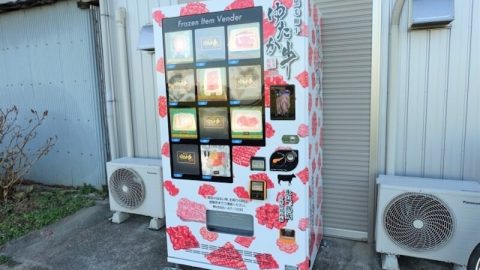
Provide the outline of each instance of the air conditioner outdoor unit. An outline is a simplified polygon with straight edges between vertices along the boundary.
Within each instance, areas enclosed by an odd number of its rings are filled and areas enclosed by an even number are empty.
[[[382,254],[382,269],[398,269],[397,255],[416,257],[453,263],[455,268],[464,270],[467,265],[469,269],[480,270],[480,183],[472,181],[459,181],[382,175],[377,179],[378,189],[378,198],[376,228],[376,251]]]
[[[123,158],[110,161],[106,165],[107,169],[110,209],[115,212],[112,218],[112,222],[116,223],[120,223],[126,220],[130,214],[135,214],[148,216],[152,217],[149,227],[151,229],[160,229],[164,223],[164,216],[163,185],[161,165],[161,160],[152,159],[130,158]]]

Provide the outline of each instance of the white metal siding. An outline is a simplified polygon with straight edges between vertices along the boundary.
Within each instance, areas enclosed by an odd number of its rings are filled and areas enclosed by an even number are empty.
[[[112,56],[113,79],[114,83],[119,81],[118,75],[117,52],[115,26],[115,11],[122,6],[126,9],[126,33],[128,56],[128,63],[132,112],[132,117],[134,133],[134,148],[136,157],[160,158],[160,142],[159,125],[157,119],[157,95],[156,91],[154,55],[146,52],[137,50],[137,44],[140,30],[142,26],[148,23],[152,23],[151,10],[155,7],[166,5],[170,5],[173,0],[158,0],[138,1],[117,0],[113,1],[109,1],[109,15],[111,30],[110,34],[112,42],[111,52]],[[124,132],[124,121],[120,118],[122,115],[120,93],[115,91],[118,129],[118,137],[119,155],[122,156],[126,154],[126,147]]]
[[[395,146],[393,157],[395,159],[393,171],[398,175],[459,179],[467,179],[480,181],[480,120],[480,2],[476,0],[455,1],[455,19],[449,28],[407,31],[409,2],[406,0],[400,22],[399,35],[399,64],[398,73],[400,85],[396,88],[394,100],[397,106]],[[391,10],[393,5],[393,0],[383,2],[383,11]],[[383,23],[388,24],[390,12],[383,12]]]
[[[35,109],[41,112],[48,110],[50,114],[39,130],[37,139],[34,143],[40,144],[49,136],[58,135],[57,143],[51,152],[37,163],[27,178],[48,184],[79,185],[86,183],[99,187],[105,183],[105,170],[103,166],[106,158],[105,141],[101,117],[100,91],[98,87],[97,68],[94,61],[95,51],[91,11],[78,9],[75,1],[63,1],[56,4],[2,14],[0,20],[0,107],[4,108],[15,105],[19,108],[22,118],[27,117],[30,109]]]
[[[326,234],[353,238],[366,239],[368,230],[369,175],[370,123],[371,57],[372,0],[349,0],[345,1],[323,0],[318,0],[323,18],[323,35],[324,75],[323,79],[324,95],[324,168],[323,172],[324,186],[324,200],[323,209],[325,230]]]

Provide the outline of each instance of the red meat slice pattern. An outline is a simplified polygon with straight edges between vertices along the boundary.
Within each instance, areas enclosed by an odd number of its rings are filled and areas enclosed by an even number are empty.
[[[233,161],[235,163],[239,165],[244,167],[248,167],[250,164],[251,157],[255,155],[260,148],[261,147],[251,146],[234,146],[232,151]]]
[[[164,187],[171,196],[175,196],[179,193],[179,189],[175,186],[171,180],[166,180],[164,183]]]
[[[275,132],[275,131],[270,123],[266,122],[268,123],[265,123],[265,134],[267,138],[270,138],[274,136]]]
[[[279,265],[278,264],[275,260],[271,254],[265,254],[256,254],[255,256],[260,269],[262,270],[267,269],[279,269]]]
[[[303,88],[307,88],[308,87],[309,73],[306,71],[304,71],[300,73],[295,77],[300,84],[301,84]]]
[[[309,130],[307,125],[305,124],[300,124],[298,128],[297,133],[298,136],[303,138],[308,136]]]
[[[269,189],[274,188],[274,184],[272,180],[270,178],[266,173],[257,173],[249,176],[250,180],[261,180],[266,182],[266,188]]]
[[[170,242],[172,243],[174,251],[175,250],[197,248],[199,247],[199,243],[188,227],[183,225],[179,225],[181,226],[171,227],[167,227],[166,231],[169,236]]]
[[[230,242],[227,242],[224,246],[210,253],[205,255],[206,259],[213,265],[221,266],[231,268],[233,269],[246,270],[247,268],[243,259],[239,252],[238,252]]]
[[[264,15],[263,24],[263,35],[264,43],[267,43],[270,37],[273,37],[276,31],[276,29],[273,22],[270,22]]]
[[[307,258],[302,262],[297,264],[298,270],[309,270],[309,257],[305,257]]]
[[[257,218],[257,222],[261,225],[263,225],[270,229],[277,228],[275,229],[280,229],[286,226],[287,222],[288,221],[280,222],[278,221],[279,217],[279,206],[268,203],[264,205],[257,208],[255,217]]]
[[[234,193],[236,194],[238,198],[243,199],[250,201],[250,198],[249,193],[244,187],[240,186],[233,188]]]
[[[297,251],[299,247],[297,243],[295,242],[290,243],[282,241],[283,240],[277,239],[276,243],[279,249],[284,252],[290,254],[291,254]]]
[[[158,112],[160,117],[163,118],[166,116],[167,112],[167,106],[166,97],[164,96],[159,96],[158,99]]]
[[[299,220],[298,227],[301,231],[306,231],[306,230],[308,227],[309,223],[309,219],[307,218],[302,218]]]
[[[161,28],[162,26],[162,19],[166,17],[165,16],[162,11],[158,10],[153,13],[153,18],[157,23]]]
[[[255,239],[255,237],[249,237],[241,236],[237,236],[234,241],[240,245],[245,247],[248,248],[249,248],[251,244]]]
[[[185,198],[183,198],[179,200],[176,213],[178,217],[184,221],[189,221],[200,222],[205,223],[206,219],[206,207],[202,204],[191,201]]]
[[[201,14],[209,12],[209,11],[206,6],[205,3],[197,2],[193,2],[189,3],[185,6],[181,8],[180,12],[180,16],[184,16],[191,15]]]
[[[305,184],[308,182],[309,176],[309,172],[307,167],[305,168],[301,171],[296,174],[304,185]]]
[[[161,152],[164,157],[169,158],[170,156],[170,147],[168,142],[165,142],[162,146]]]
[[[317,132],[317,130],[318,120],[317,115],[315,111],[312,116],[311,123],[312,127],[311,125],[312,131],[312,136],[316,136]]]
[[[245,8],[254,7],[254,3],[253,0],[235,0],[229,5],[224,9],[227,10],[240,9]]]
[[[293,0],[278,0],[283,3],[287,9],[291,8],[293,5]]]
[[[165,70],[164,59],[165,58],[162,57],[158,58],[156,66],[156,71],[160,72],[161,73],[165,73]]]
[[[204,184],[200,186],[198,190],[198,194],[203,197],[206,198],[209,196],[211,196],[215,195],[217,191],[216,190],[214,186],[208,184]]]
[[[200,233],[203,239],[204,239],[211,242],[215,241],[218,237],[218,233],[207,231],[209,230],[205,227],[203,227],[200,229]]]

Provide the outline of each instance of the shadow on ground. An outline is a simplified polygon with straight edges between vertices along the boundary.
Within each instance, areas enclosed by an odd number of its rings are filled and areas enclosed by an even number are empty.
[[[143,270],[156,269],[160,270],[167,266],[171,266],[166,260],[166,239],[165,230],[153,231],[147,229],[149,219],[141,216],[133,216],[123,224],[112,224],[108,219],[111,215],[107,201],[103,201],[92,207],[84,209],[72,216],[68,217],[57,223],[8,243],[0,249],[0,255],[10,256],[11,260],[8,264],[1,265],[0,269],[15,270],[54,270],[61,269],[76,270],[125,269],[132,270],[139,269]],[[316,259],[313,269],[332,270],[362,269],[375,270],[380,269],[379,258],[371,246],[365,243],[346,240],[329,238]],[[449,269],[448,265],[435,262],[409,258],[400,258],[401,269],[434,269],[443,270]],[[192,270],[197,268],[181,266],[182,270]]]

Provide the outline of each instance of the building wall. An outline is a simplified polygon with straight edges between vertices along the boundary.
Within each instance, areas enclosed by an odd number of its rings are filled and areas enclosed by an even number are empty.
[[[111,31],[110,30],[112,61],[114,89],[118,130],[118,138],[119,156],[126,155],[124,128],[123,114],[121,110],[122,101],[116,86],[119,79],[117,60],[118,48],[116,45],[115,16],[115,12],[118,8],[122,7],[126,9],[126,35],[128,55],[128,64],[132,111],[132,118],[134,134],[134,141],[135,157],[160,158],[160,148],[159,144],[160,140],[159,127],[157,116],[157,97],[156,88],[154,55],[147,52],[137,50],[139,32],[142,26],[148,23],[152,23],[151,10],[155,7],[171,4],[177,0],[148,0],[143,1],[109,0],[108,17],[110,21]]]
[[[480,113],[480,44],[480,2],[475,0],[455,1],[455,19],[449,28],[408,31],[408,14],[410,1],[406,1],[400,21],[399,40],[399,61],[396,74],[399,82],[388,93],[391,104],[395,110],[384,118],[383,129],[388,125],[393,125],[395,136],[389,135],[385,145],[391,145],[390,149],[385,149],[387,162],[384,167],[386,171],[400,175],[456,179],[467,179],[480,181],[480,122],[478,117]],[[393,1],[383,1],[383,24],[388,25],[390,11],[393,7]],[[383,96],[386,97],[386,71],[383,75]],[[384,31],[383,41],[388,40],[388,31]],[[382,112],[386,115],[386,107]]]
[[[26,178],[48,184],[73,185],[82,185],[86,183],[99,187],[105,184],[105,168],[106,152],[104,130],[102,116],[102,101],[95,58],[94,25],[94,11],[78,9],[75,1],[61,1],[56,4],[11,12],[0,15],[0,109],[16,105],[20,112],[20,121],[28,119],[30,108],[41,112],[48,110],[48,118],[38,130],[37,136],[30,146],[32,150],[43,144],[47,137],[56,135],[58,140],[51,152],[37,163]]]

